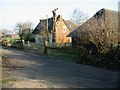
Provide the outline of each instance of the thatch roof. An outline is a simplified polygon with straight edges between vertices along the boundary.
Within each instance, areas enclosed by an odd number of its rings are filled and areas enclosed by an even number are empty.
[[[116,11],[111,10],[107,9],[102,8],[104,9],[99,10],[96,14],[87,21],[77,28],[76,31],[77,32],[75,35],[75,31],[71,32],[68,36],[73,37],[79,37],[81,36],[81,32],[86,32],[90,34],[91,32],[94,36],[94,34],[99,36],[102,30],[103,30],[103,32],[107,30],[108,31],[115,32],[114,35],[117,40],[118,34],[118,12]]]

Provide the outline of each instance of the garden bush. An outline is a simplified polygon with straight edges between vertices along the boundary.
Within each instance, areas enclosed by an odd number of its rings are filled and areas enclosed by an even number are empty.
[[[11,47],[19,49],[24,49],[23,44],[21,41],[18,41],[14,42],[11,46]]]
[[[114,70],[120,70],[120,58],[119,60],[120,53],[120,49],[119,51],[117,47],[116,47],[109,49],[110,50],[104,53],[95,53],[97,54],[93,53],[90,53],[89,49],[87,49],[84,47],[80,48],[78,49],[80,49],[79,58],[74,61],[77,63],[79,63],[89,65],[100,67],[109,69]]]

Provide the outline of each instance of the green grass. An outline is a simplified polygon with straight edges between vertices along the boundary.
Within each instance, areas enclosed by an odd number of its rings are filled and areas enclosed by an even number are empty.
[[[13,42],[14,44],[15,42],[21,40],[18,38],[14,38],[6,37],[2,39],[2,45],[5,46],[12,46]]]
[[[3,40],[15,40],[13,38],[7,37],[5,38],[1,39]]]
[[[6,40],[11,42],[11,43],[16,41],[17,40],[19,39],[17,38],[13,38],[7,37],[2,39],[3,41]]]
[[[20,38],[16,38],[6,37],[1,40],[15,40]]]
[[[11,82],[17,81],[17,78],[13,77],[9,78],[0,80],[0,83],[5,84],[7,84]]]
[[[24,45],[24,49],[29,50],[33,50],[37,52],[35,53],[42,54],[44,52],[44,48],[43,44],[34,45],[36,44],[32,42],[30,42],[30,46],[26,45]]]
[[[64,59],[68,60],[66,59],[72,60],[78,58],[78,52],[77,51],[67,50],[59,50],[53,49],[55,50],[51,49],[47,49],[47,54],[48,56],[52,56]]]

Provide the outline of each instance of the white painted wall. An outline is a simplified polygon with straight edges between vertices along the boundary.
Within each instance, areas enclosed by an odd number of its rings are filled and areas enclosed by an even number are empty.
[[[40,39],[39,34],[35,34],[35,44],[39,44],[40,43]]]
[[[51,47],[52,44],[52,34],[49,34],[49,43]]]

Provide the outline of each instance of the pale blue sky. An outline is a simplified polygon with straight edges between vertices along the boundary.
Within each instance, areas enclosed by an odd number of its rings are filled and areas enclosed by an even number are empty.
[[[102,8],[110,9],[114,10],[118,10],[118,1],[120,0],[0,0],[0,29],[4,29],[3,28],[12,30],[13,29],[14,29],[16,23],[18,22],[22,22],[29,21],[33,23],[33,27],[35,27],[38,23],[40,18],[46,18],[46,16],[47,14],[49,18],[50,17],[52,16],[52,11],[54,8],[58,8],[57,14],[58,14],[62,15],[64,19],[69,19],[70,17],[70,15],[73,9],[77,8],[88,14],[89,17],[92,17],[96,12]]]

